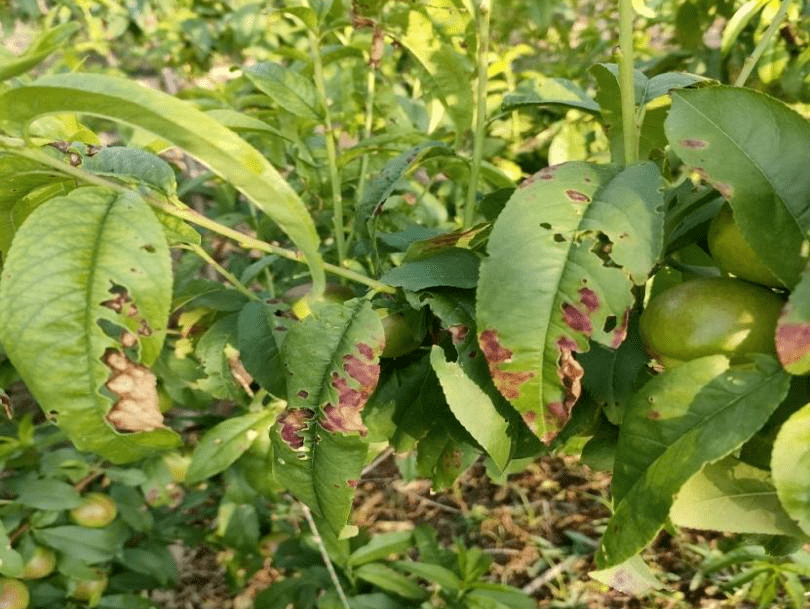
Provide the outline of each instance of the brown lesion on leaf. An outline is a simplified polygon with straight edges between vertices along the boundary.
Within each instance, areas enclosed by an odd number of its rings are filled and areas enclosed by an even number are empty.
[[[562,386],[564,394],[561,401],[552,402],[546,405],[546,417],[554,429],[558,429],[568,421],[573,407],[580,396],[582,390],[581,381],[585,371],[573,355],[577,347],[576,342],[569,337],[561,336],[556,342],[559,352],[557,363],[557,374]],[[556,431],[550,431],[540,439],[547,444],[553,440],[557,433]]]
[[[705,140],[690,138],[686,138],[679,141],[679,142],[683,147],[691,149],[702,149],[707,148],[708,144]]]
[[[611,348],[617,349],[623,343],[627,336],[631,309],[627,308],[624,312],[621,324],[613,329],[613,338],[611,342]]]
[[[240,352],[236,349],[229,345],[225,345],[225,353],[231,374],[234,379],[250,397],[254,397],[254,392],[250,385],[253,383],[253,377],[246,369],[241,361]]]
[[[479,334],[479,345],[487,360],[490,373],[494,383],[500,392],[506,399],[513,400],[520,398],[520,387],[537,375],[534,371],[505,371],[500,368],[500,364],[511,362],[513,352],[502,345],[496,331],[488,328]]]
[[[309,428],[310,421],[314,418],[315,414],[311,409],[288,409],[279,414],[276,421],[281,439],[294,450],[298,450],[304,446],[305,438],[299,434]]]
[[[591,199],[589,196],[582,192],[575,189],[566,189],[565,193],[568,199],[574,202],[579,203],[590,203]]]
[[[321,424],[324,429],[331,432],[356,432],[364,436],[368,432],[360,414],[379,381],[380,369],[377,359],[381,349],[375,350],[370,344],[358,343],[355,347],[357,352],[344,355],[342,359],[343,373],[334,370],[331,375],[330,383],[337,393],[336,403],[327,402],[322,408],[323,416]]]
[[[469,333],[469,327],[463,324],[455,324],[448,327],[448,329],[451,335],[451,339],[454,345],[458,346],[464,342]]]
[[[776,349],[779,360],[783,366],[787,366],[800,360],[810,354],[810,323],[788,323],[780,321],[776,331]]]
[[[598,310],[600,306],[600,300],[598,294],[593,290],[587,287],[582,287],[578,292],[580,296],[580,302],[587,308],[590,313],[592,313]]]
[[[108,348],[102,359],[112,374],[105,386],[117,399],[106,416],[106,420],[118,431],[129,432],[150,431],[164,427],[162,414],[159,409],[155,374],[148,368],[132,361],[121,351]]]
[[[113,297],[100,303],[103,307],[108,308],[123,316],[137,321],[137,334],[141,336],[151,336],[153,332],[146,321],[141,315],[137,306],[132,299],[126,288],[111,281],[111,286],[108,291]]]
[[[591,321],[587,314],[578,309],[574,304],[565,302],[561,305],[562,317],[564,323],[570,328],[575,331],[581,332],[586,335],[591,336],[593,329]]]

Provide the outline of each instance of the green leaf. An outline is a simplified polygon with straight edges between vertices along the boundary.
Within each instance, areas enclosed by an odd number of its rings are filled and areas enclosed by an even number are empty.
[[[776,491],[767,472],[742,462],[731,456],[718,462],[707,465],[683,485],[679,491],[670,511],[670,517],[674,525],[698,529],[770,535],[802,536],[802,532],[785,512],[780,503]]]
[[[270,97],[281,108],[300,118],[315,120],[320,120],[322,112],[318,99],[318,95],[312,80],[307,78],[293,70],[272,62],[263,62],[249,67],[244,70],[244,75],[261,91]]]
[[[810,266],[802,274],[798,283],[790,295],[777,324],[776,335],[776,349],[780,362],[789,373],[796,375],[803,375],[810,372]]]
[[[675,495],[684,484],[706,464],[723,458],[739,447],[763,425],[787,394],[790,378],[771,357],[757,356],[755,363],[727,369],[727,360],[721,356],[709,356],[684,363],[649,381],[629,406],[623,420],[616,452],[613,492],[617,506],[609,522],[597,555],[597,564],[604,568],[619,564],[640,551],[651,540],[666,521]]]
[[[423,600],[429,595],[424,587],[395,570],[385,564],[372,562],[361,566],[353,571],[355,577],[372,584],[383,590],[408,599],[419,601]]]
[[[387,533],[376,534],[368,542],[354,551],[350,556],[347,562],[348,567],[357,566],[387,558],[394,554],[400,554],[409,550],[414,545],[413,536],[411,531],[395,531]]]
[[[810,402],[791,416],[781,427],[774,443],[771,460],[771,467],[773,479],[779,499],[786,512],[794,519],[806,534],[810,534],[810,477],[808,473],[810,469]]]
[[[721,55],[727,55],[743,30],[757,13],[768,3],[768,0],[749,0],[739,7],[727,22],[723,31],[721,42]]]
[[[78,188],[65,197],[53,198],[37,207],[16,234],[5,265],[0,286],[0,340],[13,364],[44,411],[54,413],[57,422],[78,449],[96,452],[116,463],[134,460],[178,444],[179,436],[164,426],[157,402],[154,374],[147,368],[159,355],[167,328],[172,282],[169,252],[162,228],[146,203],[133,193],[116,194],[100,188]]]
[[[115,523],[107,527],[95,529],[85,527],[70,525],[36,529],[33,532],[35,539],[42,544],[55,549],[73,558],[88,564],[96,564],[106,562],[114,558],[123,547],[129,535],[127,527],[122,523]]]
[[[272,433],[274,456],[273,466],[276,479],[324,520],[331,535],[337,539],[346,524],[354,494],[353,481],[359,478],[368,451],[364,437],[367,431],[362,419],[362,411],[376,387],[380,374],[379,359],[384,341],[382,322],[366,300],[354,299],[342,304],[324,302],[315,304],[311,315],[290,328],[282,349],[283,357],[288,370],[288,408],[278,419]]]
[[[245,453],[261,434],[266,434],[273,422],[277,413],[274,409],[267,409],[230,418],[218,424],[207,431],[195,449],[186,476],[186,483],[195,484],[223,471]]]
[[[596,580],[624,593],[640,597],[655,589],[660,589],[662,585],[639,555],[635,554],[624,562],[609,568],[589,572],[589,576]]]
[[[0,95],[0,125],[9,130],[21,130],[38,116],[60,112],[75,112],[100,116],[141,128],[179,147],[205,164],[240,191],[255,205],[279,225],[301,251],[309,265],[315,285],[314,292],[319,293],[325,284],[322,260],[318,251],[319,239],[312,220],[303,202],[276,170],[258,151],[217,121],[188,103],[122,78],[96,74],[62,74],[43,77],[29,85],[8,90]]]
[[[287,310],[288,306],[252,301],[246,304],[239,313],[237,324],[237,345],[243,365],[257,383],[275,396],[286,396],[286,377],[281,354],[281,347],[288,328],[290,319],[275,314],[280,311]]]
[[[474,102],[470,82],[473,72],[473,65],[467,57],[458,52],[448,43],[443,41],[443,36],[437,32],[431,20],[419,9],[413,9],[408,12],[407,31],[398,40],[416,59],[427,73],[426,83],[430,92],[439,99],[452,119],[458,132],[466,132],[472,124]]]
[[[404,288],[411,291],[419,291],[427,288],[443,286],[469,289],[476,287],[478,280],[479,257],[469,250],[461,248],[450,248],[432,256],[413,261],[406,262],[400,266],[392,269],[383,275],[380,279],[383,283]]]
[[[80,505],[82,501],[79,493],[68,483],[53,479],[44,479],[40,480],[28,480],[20,489],[16,502],[29,507],[42,510],[68,510]]]
[[[788,287],[795,286],[805,265],[806,254],[802,254],[802,245],[810,228],[810,176],[804,151],[810,148],[810,122],[777,100],[749,89],[718,86],[674,93],[672,109],[665,124],[666,134],[673,151],[688,165],[694,168],[728,200],[744,238],[770,270]]]
[[[441,347],[434,345],[431,352],[431,363],[442,387],[450,409],[462,425],[486,451],[502,471],[509,462],[511,450],[511,442],[507,433],[508,423],[498,412],[487,394],[471,379],[464,372],[458,363],[446,361]]]
[[[80,28],[79,24],[75,22],[67,22],[41,32],[25,51],[19,57],[0,58],[0,82],[27,72],[46,59],[59,48],[65,44]]]
[[[446,591],[457,592],[464,589],[464,584],[453,571],[437,564],[432,564],[424,562],[408,561],[394,561],[391,564],[398,569],[412,574],[435,584]]]
[[[0,522],[0,572],[3,576],[15,578],[22,575],[24,567],[24,561],[21,554],[13,549],[12,546],[2,522]]]
[[[562,78],[544,78],[536,89],[526,92],[517,92],[506,95],[502,101],[500,111],[509,112],[525,107],[552,105],[582,110],[597,115],[600,111],[600,106],[575,82]]]
[[[651,163],[636,164],[620,172],[616,167],[572,163],[540,171],[515,192],[495,222],[488,245],[489,257],[482,262],[477,295],[478,338],[497,388],[509,399],[533,431],[548,443],[569,418],[570,408],[579,396],[582,368],[572,354],[588,350],[589,339],[615,349],[625,340],[630,309],[634,304],[633,286],[643,284],[662,247],[663,207],[658,169]]]

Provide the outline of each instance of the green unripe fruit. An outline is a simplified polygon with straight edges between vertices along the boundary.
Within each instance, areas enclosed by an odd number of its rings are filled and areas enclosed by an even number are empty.
[[[291,310],[298,319],[303,319],[311,314],[311,310],[309,304],[309,293],[312,289],[312,283],[305,283],[289,289],[282,297],[284,301],[291,304]],[[339,303],[341,303],[354,297],[354,292],[347,286],[341,284],[331,283],[327,283],[325,289],[323,296],[323,300]]]
[[[37,546],[34,551],[30,559],[25,563],[23,574],[20,576],[24,579],[38,579],[46,577],[54,571],[56,564],[56,555],[52,549],[40,546]]]
[[[780,297],[766,288],[737,279],[725,278],[711,278],[688,281],[672,287],[652,298],[640,318],[641,335],[648,352],[666,367],[708,355],[726,355],[733,363],[749,353],[775,353],[774,337],[776,324],[784,303]]]
[[[92,528],[101,528],[110,524],[117,517],[117,507],[113,499],[102,493],[95,492],[86,494],[82,499],[82,503],[78,506],[70,510],[70,516],[73,522],[81,526]]]
[[[20,580],[9,578],[0,578],[0,609],[25,609],[29,606],[30,596],[27,586]]]
[[[378,309],[377,311],[380,316],[385,335],[385,346],[381,355],[384,358],[396,358],[407,354],[415,350],[422,342],[414,337],[411,331],[408,323],[405,317],[398,313],[390,313],[385,309]]]
[[[721,270],[745,280],[771,287],[783,287],[783,285],[761,260],[744,238],[739,227],[734,220],[731,208],[727,202],[711,221],[707,237],[710,254]]]
[[[96,604],[103,594],[108,585],[108,577],[104,574],[99,572],[99,576],[95,579],[79,580],[73,580],[70,584],[70,596],[77,600],[87,602],[92,606]]]

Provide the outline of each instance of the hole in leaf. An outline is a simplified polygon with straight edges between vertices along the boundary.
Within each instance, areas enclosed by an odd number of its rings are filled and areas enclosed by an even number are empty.
[[[603,326],[603,331],[607,333],[615,329],[617,325],[617,317],[614,315],[608,315]]]

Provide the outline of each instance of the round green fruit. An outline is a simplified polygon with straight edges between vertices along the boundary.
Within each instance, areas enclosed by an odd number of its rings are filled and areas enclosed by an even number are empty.
[[[284,301],[291,304],[291,309],[298,319],[303,319],[311,314],[311,310],[309,304],[308,296],[312,288],[312,283],[304,283],[287,290],[282,297]],[[323,299],[332,302],[341,303],[354,297],[354,292],[347,286],[335,283],[327,283],[323,295]]]
[[[20,580],[9,578],[0,578],[0,609],[25,609],[29,606],[30,596],[27,586]]]
[[[385,309],[378,309],[377,311],[381,318],[385,336],[385,346],[381,355],[384,358],[396,358],[407,354],[415,350],[422,343],[412,333],[405,317],[398,313],[390,313]]]
[[[745,240],[738,225],[734,220],[733,213],[729,204],[725,203],[715,217],[711,220],[707,237],[710,254],[720,269],[741,279],[772,287],[783,287],[782,283],[768,268]]]
[[[81,526],[92,528],[101,528],[110,524],[117,517],[117,506],[113,499],[103,493],[93,492],[85,495],[82,499],[82,503],[78,506],[70,510],[70,516],[73,522]]]
[[[21,576],[24,579],[38,579],[46,577],[54,571],[56,564],[56,555],[52,549],[41,546],[37,546],[32,555],[25,564],[23,572]]]
[[[75,599],[81,601],[95,603],[101,598],[108,585],[108,577],[104,574],[100,572],[98,577],[94,579],[78,580],[71,581],[70,586],[70,596]]]
[[[775,349],[774,337],[776,324],[784,302],[779,296],[763,287],[733,278],[711,278],[688,281],[672,287],[652,298],[640,318],[641,335],[648,352],[666,367],[703,356],[720,354],[725,355],[733,362],[751,353],[773,353]]]

